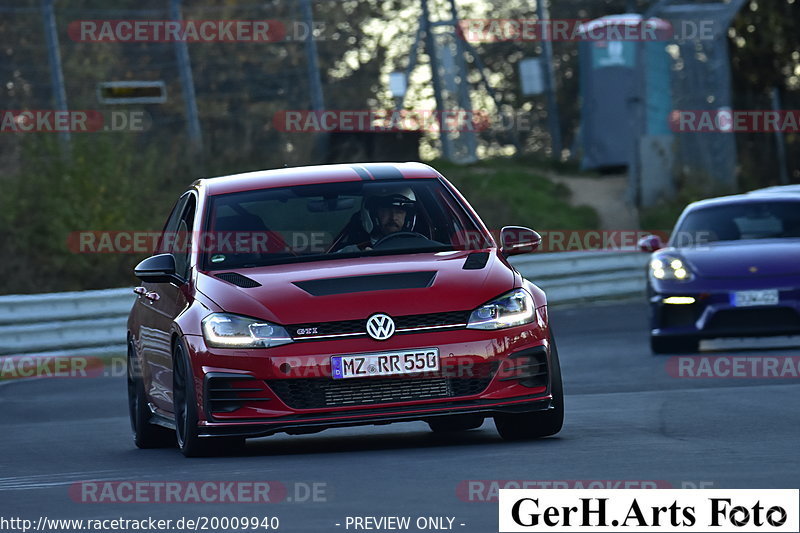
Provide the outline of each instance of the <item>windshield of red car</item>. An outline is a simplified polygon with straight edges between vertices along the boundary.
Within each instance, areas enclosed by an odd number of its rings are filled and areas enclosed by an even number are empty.
[[[386,255],[417,252],[433,252],[485,248],[491,245],[490,239],[478,226],[472,217],[445,185],[434,179],[417,179],[413,180],[350,181],[256,190],[211,196],[204,231],[196,239],[196,244],[202,252],[202,263],[207,271],[301,261],[334,259],[372,255]]]
[[[800,200],[796,201],[772,201],[746,202],[697,208],[688,213],[681,223],[671,240],[672,245],[688,245],[724,241],[732,241],[760,239],[800,238]]]

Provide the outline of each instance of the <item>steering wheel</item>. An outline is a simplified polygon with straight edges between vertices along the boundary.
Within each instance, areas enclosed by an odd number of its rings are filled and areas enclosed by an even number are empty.
[[[427,240],[431,240],[426,237],[418,232],[406,231],[401,231],[399,232],[391,233],[381,238],[372,245],[373,248],[376,248],[385,243],[391,240],[400,237],[410,238],[408,237],[421,238]]]

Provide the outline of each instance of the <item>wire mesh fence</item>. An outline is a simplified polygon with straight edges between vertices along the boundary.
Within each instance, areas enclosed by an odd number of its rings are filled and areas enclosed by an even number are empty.
[[[203,143],[199,167],[205,173],[298,164],[326,159],[314,153],[316,131],[290,132],[275,122],[288,111],[313,109],[313,76],[318,76],[326,110],[389,110],[394,104],[385,86],[391,70],[406,70],[419,27],[420,3],[341,0],[309,0],[313,19],[306,19],[301,0],[172,2],[145,0],[109,5],[98,0],[71,0],[52,3],[68,108],[142,113],[147,119],[134,143],[159,145],[172,154],[190,154],[186,90],[176,43],[163,39],[121,39],[81,33],[81,24],[125,21],[164,22],[174,18],[170,6],[178,4],[184,21],[266,21],[274,31],[266,41],[218,38],[188,43],[189,65]],[[457,4],[442,0],[430,0],[434,50],[439,62],[444,106],[450,110],[470,108],[489,115],[491,126],[476,133],[456,131],[450,136],[455,159],[470,160],[470,152],[481,156],[520,153],[549,154],[550,144],[545,97],[525,95],[520,92],[519,61],[543,55],[542,42],[517,40],[474,44],[468,53],[461,49],[455,26],[446,24],[456,4],[459,17],[535,18],[534,11],[526,1],[499,5]],[[690,10],[688,4],[652,13],[674,22],[717,18],[715,38],[663,42],[672,62],[669,87],[672,109],[770,108],[771,102],[756,94],[733,94],[730,84],[730,45],[725,18],[712,7]],[[52,109],[57,105],[43,13],[47,0],[20,0],[12,5],[0,5],[0,93],[6,109]],[[677,134],[674,149],[675,175],[704,176],[730,190],[743,172],[768,164],[770,174],[778,174],[774,161],[763,156],[765,149],[775,152],[776,137],[755,133]],[[555,157],[574,157],[580,150],[579,123],[588,103],[580,101],[580,43],[567,40],[552,43],[555,81],[564,151]],[[162,81],[166,95],[164,103],[112,104],[98,101],[98,86],[104,82]],[[622,12],[632,4],[625,0],[552,2],[550,17],[563,20],[592,19],[613,12]],[[432,53],[422,45],[409,86],[406,108],[431,111],[435,106],[428,65]],[[5,135],[0,144],[0,160],[10,174],[20,165],[19,137]],[[436,155],[441,147],[437,131],[423,131],[424,157]],[[310,63],[308,36],[315,42],[316,70]],[[785,94],[784,108],[796,107],[796,93]],[[788,149],[790,175],[796,167],[796,150]],[[784,141],[796,147],[796,135]]]
[[[272,1],[244,5],[225,2],[189,3],[180,6],[183,21],[216,23],[217,35],[188,43],[190,82],[195,96],[204,148],[203,154],[212,154],[204,167],[210,169],[237,167],[297,164],[309,160],[313,134],[289,135],[273,125],[275,117],[288,110],[309,110],[312,101],[307,37],[310,33],[316,43],[322,89],[328,107],[344,109],[366,109],[378,75],[377,59],[348,57],[360,46],[367,35],[349,19],[369,20],[373,6],[338,0],[319,0],[313,3],[313,12],[324,13],[325,23],[304,19],[298,2]],[[141,112],[146,118],[140,142],[167,144],[178,154],[188,151],[186,84],[181,76],[181,65],[175,41],[152,34],[152,28],[174,18],[166,2],[142,1],[138,9],[119,9],[92,6],[92,2],[56,2],[54,12],[68,109]],[[0,69],[5,109],[52,109],[56,106],[41,3],[32,1],[26,6],[0,6],[0,48],[4,51]],[[162,103],[103,103],[98,97],[100,83],[143,81],[163,83],[166,97]],[[234,33],[232,39],[226,37],[229,24],[260,21],[271,28],[266,40],[251,39]],[[140,38],[124,38],[131,23],[151,28]],[[7,159],[14,153],[12,138],[5,136],[1,151]],[[257,161],[241,161],[244,153]]]

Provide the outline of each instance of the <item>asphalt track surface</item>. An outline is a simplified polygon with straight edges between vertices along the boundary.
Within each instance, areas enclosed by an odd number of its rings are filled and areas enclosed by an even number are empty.
[[[345,527],[347,516],[411,516],[411,530],[417,517],[453,517],[453,531],[497,532],[497,504],[487,500],[493,485],[469,485],[476,490],[458,493],[468,480],[643,480],[677,488],[701,485],[711,488],[797,488],[800,484],[800,381],[796,379],[683,379],[667,373],[668,356],[651,356],[647,343],[647,310],[638,302],[552,311],[552,321],[559,343],[566,393],[566,424],[558,437],[525,443],[503,443],[489,420],[480,429],[445,438],[432,434],[423,422],[341,429],[303,436],[280,435],[247,442],[246,450],[232,456],[186,460],[176,449],[136,450],[129,435],[124,378],[48,379],[8,382],[0,385],[0,517],[114,519],[249,516],[278,516],[281,531],[355,531]],[[75,483],[92,480],[129,481],[279,481],[289,491],[281,503],[256,504],[202,503],[82,503],[69,494]],[[798,347],[768,348],[757,342],[748,349],[706,351],[709,357],[798,355]],[[307,497],[307,488],[317,483],[317,501]]]

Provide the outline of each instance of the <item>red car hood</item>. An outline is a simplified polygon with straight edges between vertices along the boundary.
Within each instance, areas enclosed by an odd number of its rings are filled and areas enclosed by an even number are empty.
[[[681,248],[677,250],[688,262],[693,270],[702,277],[721,278],[792,275],[800,273],[800,240],[790,239],[755,241],[736,241],[713,243],[706,247],[696,248]]]
[[[262,286],[243,288],[215,277],[222,272],[197,274],[197,288],[227,312],[261,318],[283,324],[290,324],[360,319],[380,311],[395,316],[425,313],[470,310],[515,287],[515,273],[493,250],[484,268],[463,269],[467,256],[477,252],[430,253],[310,262],[242,269],[235,271],[257,282]],[[405,285],[424,285],[417,288],[391,288],[400,278]],[[365,290],[369,285],[380,286],[378,290]]]

